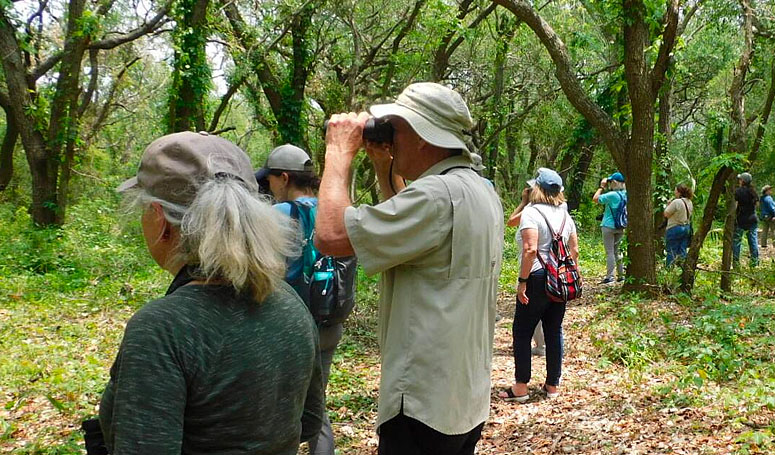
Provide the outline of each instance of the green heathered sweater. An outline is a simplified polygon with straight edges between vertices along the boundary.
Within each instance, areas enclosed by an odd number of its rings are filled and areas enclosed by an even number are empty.
[[[171,288],[169,295],[145,305],[129,321],[100,406],[100,421],[108,448],[116,455],[143,454],[153,455],[204,454],[296,454],[300,441],[308,440],[320,431],[324,402],[321,381],[321,365],[316,327],[306,307],[290,287],[284,284],[260,304],[236,295],[230,287],[194,285]]]

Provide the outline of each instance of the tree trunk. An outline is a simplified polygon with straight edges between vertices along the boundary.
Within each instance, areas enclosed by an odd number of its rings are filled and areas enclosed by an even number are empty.
[[[734,69],[732,83],[729,90],[731,103],[730,112],[731,123],[730,134],[730,146],[733,152],[740,153],[745,153],[746,147],[746,121],[744,109],[744,87],[753,52],[752,13],[748,0],[741,0],[741,5],[744,17],[743,26],[745,45],[739,60]],[[710,230],[719,198],[727,180],[733,180],[734,170],[727,166],[722,166],[715,175],[703,215],[703,221],[699,231],[695,233],[687,259],[684,263],[682,273],[682,290],[690,293],[693,289],[700,250],[707,234]],[[719,133],[716,146],[719,152],[721,147],[721,135]],[[727,224],[725,221],[725,233],[727,230]],[[755,159],[755,148],[752,152]]]
[[[173,33],[173,39],[175,46],[172,81],[169,102],[167,133],[196,130],[202,131],[206,130],[204,115],[204,104],[211,85],[210,68],[206,54],[207,34],[206,20],[209,0],[189,0],[179,3],[172,11],[177,24]]]
[[[3,71],[8,89],[10,112],[19,128],[19,132],[29,165],[32,179],[32,201],[30,212],[34,222],[41,225],[54,224],[56,218],[55,214],[56,200],[56,161],[49,162],[44,138],[39,127],[37,119],[28,117],[27,113],[35,110],[35,104],[32,98],[34,88],[28,85],[26,72],[21,53],[14,31],[13,25],[0,8],[0,56],[2,56]],[[53,184],[51,176],[53,171]]]
[[[684,292],[691,293],[695,282],[696,270],[698,264],[700,251],[707,235],[711,229],[720,196],[724,190],[726,182],[733,173],[732,169],[726,166],[722,166],[716,173],[714,177],[703,214],[701,223],[692,238],[690,248],[682,267],[681,284],[681,288]]]
[[[312,23],[313,7],[309,3],[294,19],[292,30],[292,61],[284,87],[280,90],[282,95],[282,106],[280,112],[275,113],[278,123],[278,129],[283,142],[293,144],[308,149],[305,135],[306,129],[303,123],[304,103],[306,84],[311,68],[312,58],[308,36],[308,30]]]
[[[570,211],[578,209],[581,201],[584,196],[583,191],[585,181],[593,158],[596,145],[590,144],[585,144],[580,151],[579,159],[569,174],[566,193],[568,202],[568,210]]]
[[[490,129],[499,130],[503,123],[503,110],[502,101],[504,86],[504,77],[505,63],[508,50],[509,41],[513,35],[510,30],[508,17],[499,18],[500,20],[496,17],[497,23],[497,31],[501,38],[496,45],[496,53],[493,68],[494,73],[493,84],[493,94],[491,100],[490,112],[492,113],[492,119],[489,123]],[[486,164],[487,168],[486,172],[487,178],[494,181],[500,143],[501,131],[498,131],[495,137],[491,139],[489,150],[487,151]]]
[[[626,15],[624,29],[625,54],[624,58],[625,76],[628,86],[628,93],[632,108],[632,125],[626,153],[619,168],[624,168],[628,192],[628,255],[630,262],[626,275],[632,279],[625,284],[625,289],[634,290],[648,290],[647,286],[656,283],[655,256],[652,210],[652,171],[654,124],[655,111],[654,106],[655,97],[652,91],[652,81],[649,74],[646,49],[649,44],[649,29],[644,20],[645,8],[641,1],[633,0],[624,0],[624,9]]]
[[[14,118],[6,110],[6,130],[0,150],[0,192],[6,189],[10,182],[13,175],[13,155],[15,147],[19,134]]]
[[[655,177],[654,212],[653,216],[654,222],[655,250],[659,256],[664,250],[664,229],[660,227],[665,219],[663,215],[663,207],[670,198],[672,194],[669,178],[670,174],[670,165],[668,157],[669,145],[672,137],[671,124],[671,102],[672,78],[668,78],[659,93],[659,107],[658,130],[655,163]]]
[[[735,227],[736,202],[734,197],[734,193],[737,182],[737,180],[734,174],[730,174],[726,186],[725,194],[726,214],[723,235],[723,245],[720,287],[722,291],[729,293],[731,290],[732,278],[730,272],[732,268],[733,256],[732,246]]]

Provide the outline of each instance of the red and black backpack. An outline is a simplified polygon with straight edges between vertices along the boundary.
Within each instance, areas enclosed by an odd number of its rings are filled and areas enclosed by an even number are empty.
[[[539,260],[546,272],[546,293],[550,301],[564,303],[582,296],[582,281],[578,267],[569,252],[562,235],[568,216],[566,212],[559,230],[555,234],[548,219],[538,208],[534,207],[544,219],[552,238],[546,261],[537,253]]]

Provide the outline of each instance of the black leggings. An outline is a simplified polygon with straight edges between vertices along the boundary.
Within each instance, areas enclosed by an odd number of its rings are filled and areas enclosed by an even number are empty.
[[[546,385],[559,386],[562,369],[563,345],[562,323],[566,308],[566,303],[551,302],[548,298],[545,291],[545,272],[543,269],[532,273],[528,278],[526,293],[529,303],[525,305],[517,300],[512,331],[516,382],[527,384],[531,378],[531,339],[537,324],[541,322],[544,330],[546,354]]]

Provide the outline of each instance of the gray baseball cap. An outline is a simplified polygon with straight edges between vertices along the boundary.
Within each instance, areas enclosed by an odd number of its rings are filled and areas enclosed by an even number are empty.
[[[409,85],[398,97],[395,102],[390,104],[374,105],[369,110],[371,114],[378,118],[389,116],[396,116],[405,119],[420,137],[427,142],[435,146],[452,149],[462,149],[468,152],[472,152],[466,142],[466,137],[473,127],[473,121],[468,108],[461,95],[455,91],[437,83],[422,82]]]
[[[304,172],[314,172],[314,166],[308,154],[302,149],[296,146],[289,144],[284,144],[273,149],[267,158],[265,165],[255,173],[255,177],[256,181],[264,180],[269,174],[271,170],[293,171]]]
[[[737,175],[737,179],[742,180],[744,183],[749,184],[752,182],[752,178],[751,174],[747,172],[744,172]]]
[[[258,191],[258,186],[254,177],[250,160],[243,150],[228,140],[203,132],[180,132],[161,137],[150,144],[143,153],[137,175],[121,184],[117,189],[118,193],[134,188],[142,188],[153,196],[171,203],[187,206],[193,201],[200,186],[217,175],[222,175],[242,181],[251,191]]]

